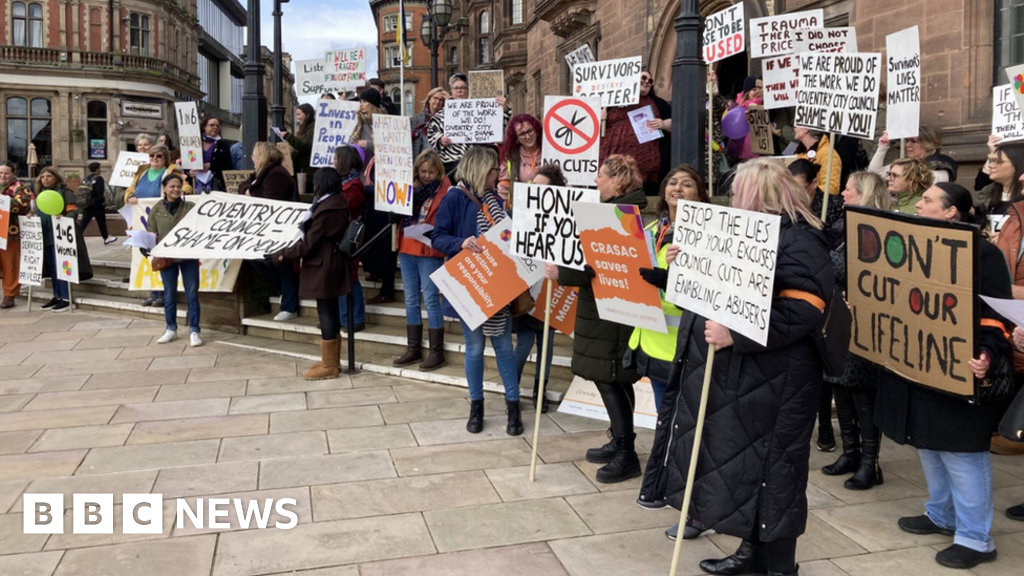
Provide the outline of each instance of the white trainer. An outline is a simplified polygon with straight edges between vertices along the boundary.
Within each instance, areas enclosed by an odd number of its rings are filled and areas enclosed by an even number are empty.
[[[274,322],[283,322],[288,321],[294,319],[298,317],[297,313],[285,311],[280,311],[274,318]]]
[[[190,346],[195,347],[202,346],[203,342],[201,338],[199,333],[194,332],[190,334]]]
[[[169,343],[178,339],[176,331],[167,329],[157,342],[158,344],[162,344]]]

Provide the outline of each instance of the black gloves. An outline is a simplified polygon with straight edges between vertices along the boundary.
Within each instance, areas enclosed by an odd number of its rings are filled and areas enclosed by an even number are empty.
[[[139,248],[140,252],[144,257],[149,258],[150,256],[150,250],[145,248]]]
[[[640,268],[639,272],[644,281],[662,290],[667,290],[668,275],[668,271],[660,268],[653,269],[649,268]]]
[[[595,270],[588,264],[584,266],[584,272],[589,280],[593,280],[596,276]]]

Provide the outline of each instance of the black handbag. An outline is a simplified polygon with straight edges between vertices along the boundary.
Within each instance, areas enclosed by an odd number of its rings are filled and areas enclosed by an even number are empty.
[[[1012,355],[997,354],[992,357],[992,363],[986,376],[981,382],[979,395],[980,399],[1003,398],[1013,396],[1016,390],[1013,376],[1014,372]]]
[[[344,235],[338,243],[338,250],[351,257],[362,245],[365,234],[365,227],[361,216],[355,220],[351,221],[345,231]]]
[[[851,337],[852,321],[852,314],[843,297],[842,292],[837,285],[833,291],[832,297],[823,315],[822,325],[821,329],[813,333],[813,339],[822,362],[824,374],[831,377],[839,377],[843,376],[849,354],[849,345]]]
[[[1001,435],[1009,440],[1016,442],[1024,442],[1024,388],[1017,393],[1015,398],[1012,402],[999,423],[998,431]]]

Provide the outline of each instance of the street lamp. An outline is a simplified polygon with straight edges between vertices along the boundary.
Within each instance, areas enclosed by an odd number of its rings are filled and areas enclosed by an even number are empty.
[[[695,92],[694,88],[705,86],[704,65],[701,53],[701,21],[698,6],[698,0],[681,0],[679,16],[673,21],[677,36],[676,58],[672,65],[672,112],[673,124],[671,132],[671,151],[672,165],[685,163],[696,166],[701,164],[704,146],[704,106],[702,97],[687,97]]]
[[[283,104],[282,50],[281,41],[282,43],[281,21],[282,13],[281,4],[289,2],[289,0],[275,0],[273,16],[274,18],[274,71],[273,104],[271,108],[271,112],[273,125],[284,131],[284,124],[285,108]],[[275,134],[275,140],[280,140]]]
[[[242,100],[242,128],[243,148],[247,153],[243,153],[243,168],[252,169],[251,153],[257,142],[266,140],[267,128],[267,105],[263,85],[264,66],[261,60],[260,39],[260,0],[248,0],[247,22],[246,33],[247,37],[246,60],[244,67],[244,84]]]
[[[424,18],[421,28],[421,40],[429,47],[431,58],[431,88],[438,87],[438,51],[452,17],[452,5],[451,0],[427,0],[427,6],[429,14]]]

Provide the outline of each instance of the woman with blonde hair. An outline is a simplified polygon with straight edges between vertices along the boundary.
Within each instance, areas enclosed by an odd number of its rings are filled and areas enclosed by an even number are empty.
[[[918,136],[905,139],[905,157],[909,159],[918,159],[923,161],[932,172],[934,182],[941,182],[956,181],[958,168],[957,162],[947,155],[941,154],[942,138],[938,131],[928,126],[919,126]],[[890,149],[890,140],[887,131],[883,131],[878,141],[876,150],[866,170],[886,178],[891,165],[884,165],[886,155]]]
[[[443,108],[448,97],[447,92],[441,87],[436,87],[429,91],[425,99],[422,104],[423,108],[419,113],[411,118],[411,122],[413,149],[413,158],[419,158],[422,151],[431,147],[427,138],[427,130],[434,115]]]
[[[361,91],[359,99],[359,108],[356,125],[351,136],[351,142],[356,144],[365,151],[365,159],[364,164],[369,164],[374,155],[373,128],[373,123],[372,119],[374,114],[387,114],[382,105],[381,93],[371,87]]]
[[[795,553],[798,537],[805,531],[807,520],[807,487],[811,437],[815,423],[823,368],[811,334],[820,329],[822,315],[832,294],[834,280],[821,222],[809,209],[809,199],[784,166],[773,160],[752,160],[739,167],[733,187],[733,207],[781,217],[778,247],[759,245],[775,262],[772,305],[767,319],[767,342],[763,345],[697,314],[683,313],[671,377],[662,403],[661,416],[640,494],[648,502],[662,500],[679,507],[687,477],[709,346],[716,346],[704,433],[704,454],[696,465],[689,515],[706,528],[743,539],[738,551],[723,560],[704,560],[699,567],[709,574],[765,573],[788,576],[796,574]]]
[[[905,214],[917,214],[916,206],[923,196],[924,192],[933,185],[934,176],[930,168],[923,160],[914,158],[897,159],[889,166],[886,176],[888,189],[892,196],[895,210]]]

